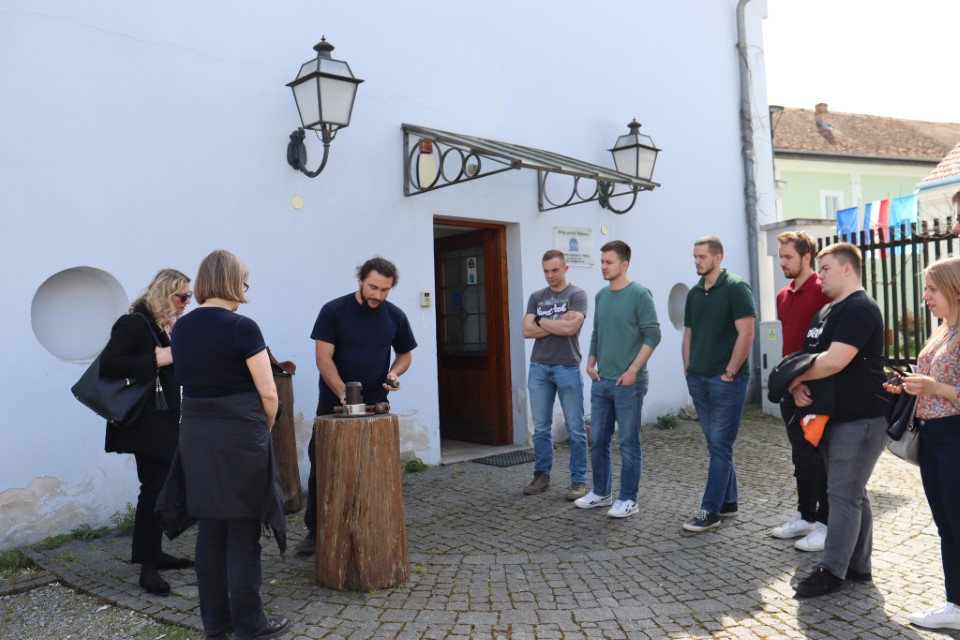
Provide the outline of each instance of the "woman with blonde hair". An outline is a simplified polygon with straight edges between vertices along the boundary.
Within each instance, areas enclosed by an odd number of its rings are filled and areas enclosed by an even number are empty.
[[[915,417],[920,437],[919,460],[922,482],[941,541],[941,550],[946,592],[946,603],[909,615],[910,622],[918,626],[937,629],[960,629],[960,258],[953,257],[937,261],[926,268],[923,298],[932,315],[941,320],[940,326],[931,335],[918,357],[916,374],[907,374],[899,381],[883,386],[894,393],[906,392],[918,396]]]
[[[289,620],[266,617],[259,592],[261,583],[260,534],[263,523],[272,526],[281,554],[285,552],[285,527],[280,484],[270,434],[278,412],[278,397],[264,339],[255,321],[235,312],[246,299],[248,269],[233,253],[218,249],[202,259],[194,286],[199,306],[176,323],[173,336],[173,351],[177,376],[183,387],[182,413],[179,454],[188,514],[199,520],[196,548],[196,570],[202,622],[208,638],[224,638],[233,631],[237,640],[273,638],[285,632]]]
[[[139,583],[150,594],[167,594],[171,587],[159,574],[160,569],[179,569],[193,566],[192,561],[163,553],[161,549],[162,533],[154,514],[154,504],[167,476],[179,437],[180,391],[175,375],[171,353],[170,331],[175,321],[184,311],[192,296],[189,286],[190,278],[177,269],[162,269],[131,305],[128,313],[118,319],[111,330],[111,337],[101,356],[101,373],[116,378],[154,379],[157,375],[162,386],[162,402],[155,402],[151,393],[136,420],[122,426],[107,423],[105,450],[109,452],[134,454],[140,487],[134,523],[131,562],[141,564]]]

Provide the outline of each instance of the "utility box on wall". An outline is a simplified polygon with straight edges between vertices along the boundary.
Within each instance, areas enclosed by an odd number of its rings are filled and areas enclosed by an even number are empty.
[[[767,396],[769,374],[772,369],[782,358],[783,344],[781,330],[781,321],[774,321],[759,322],[760,340],[760,354],[762,398],[761,405],[764,412],[776,416],[780,416],[779,405],[770,402]]]

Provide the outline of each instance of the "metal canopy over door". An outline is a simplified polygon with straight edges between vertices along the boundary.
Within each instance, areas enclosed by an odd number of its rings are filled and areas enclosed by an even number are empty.
[[[512,404],[509,355],[505,241],[505,227],[471,222],[435,220],[435,260],[438,378],[440,428],[441,438],[498,445],[512,443]]]

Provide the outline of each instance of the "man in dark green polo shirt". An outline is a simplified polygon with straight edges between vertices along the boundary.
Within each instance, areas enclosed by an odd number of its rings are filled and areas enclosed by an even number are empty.
[[[733,458],[733,445],[737,437],[748,385],[749,370],[747,361],[753,340],[756,308],[752,291],[748,283],[721,267],[724,246],[716,236],[703,236],[695,242],[693,253],[697,272],[701,279],[688,294],[685,307],[682,352],[687,383],[707,444],[710,456],[707,481],[700,508],[695,516],[682,525],[685,530],[699,532],[720,526],[721,516],[733,516],[738,510],[738,490]]]

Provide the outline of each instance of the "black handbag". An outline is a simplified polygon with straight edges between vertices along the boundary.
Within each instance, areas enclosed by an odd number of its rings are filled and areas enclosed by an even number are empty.
[[[100,355],[91,364],[71,390],[77,400],[111,423],[120,426],[128,425],[138,417],[153,390],[156,410],[168,410],[158,372],[154,379],[142,380],[131,378],[112,378],[101,376],[100,365]],[[157,346],[162,346],[145,315],[139,313],[134,313],[144,319]]]

